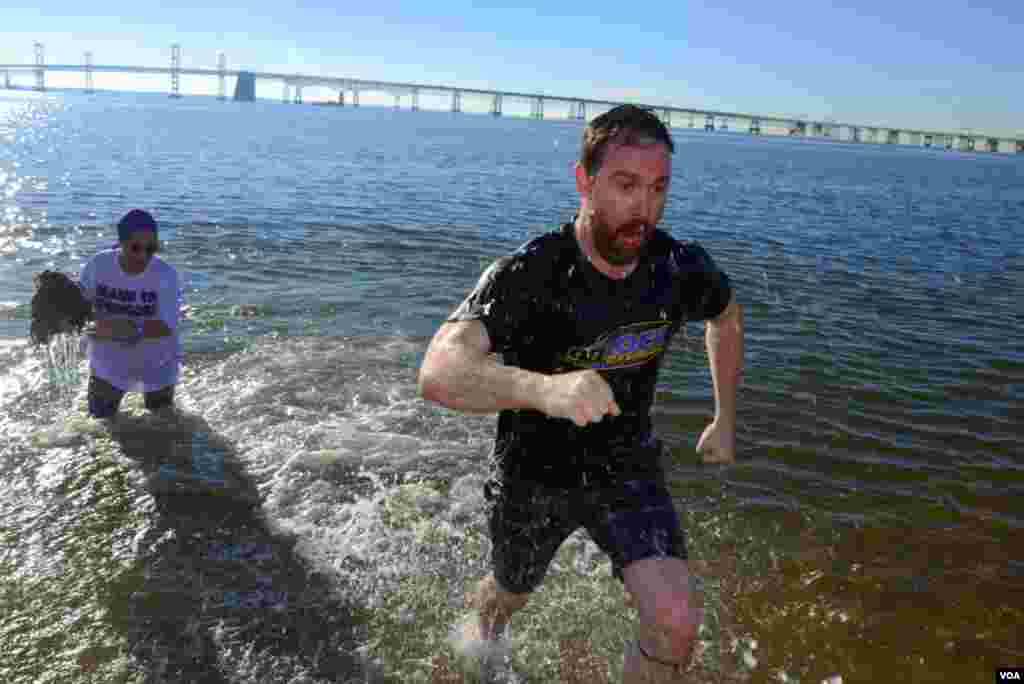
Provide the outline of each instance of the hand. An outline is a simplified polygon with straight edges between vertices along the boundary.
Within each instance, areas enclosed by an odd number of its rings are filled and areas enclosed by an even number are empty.
[[[735,426],[727,424],[716,419],[703,432],[698,442],[696,449],[698,453],[702,454],[704,463],[731,463],[735,462],[736,440]]]
[[[556,375],[547,376],[541,399],[541,411],[552,417],[571,419],[577,426],[583,427],[590,423],[602,420],[605,415],[617,416],[622,413],[615,400],[611,388],[601,375],[592,369]]]
[[[136,331],[134,323],[127,319],[104,319],[96,321],[95,333],[95,337],[106,340],[124,339],[136,337]]]

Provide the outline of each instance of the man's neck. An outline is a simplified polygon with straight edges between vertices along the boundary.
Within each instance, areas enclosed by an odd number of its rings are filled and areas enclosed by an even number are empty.
[[[575,219],[574,230],[577,241],[583,253],[594,268],[604,275],[615,280],[622,280],[629,276],[636,268],[638,260],[623,266],[618,266],[608,263],[597,251],[594,243],[592,226],[591,222],[581,212]]]
[[[135,269],[131,268],[126,264],[126,260],[123,254],[119,253],[118,258],[119,264],[123,272],[129,275],[137,275],[142,273],[146,270],[146,266],[144,264],[141,268]]]

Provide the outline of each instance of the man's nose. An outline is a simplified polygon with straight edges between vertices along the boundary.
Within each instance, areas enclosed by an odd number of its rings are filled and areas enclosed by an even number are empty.
[[[632,212],[635,217],[639,217],[645,219],[649,217],[649,211],[653,204],[652,190],[644,189],[639,189],[633,196]]]

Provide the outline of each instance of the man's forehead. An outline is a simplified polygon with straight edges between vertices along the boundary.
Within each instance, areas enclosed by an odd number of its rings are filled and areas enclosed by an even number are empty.
[[[622,173],[637,175],[649,175],[657,177],[671,175],[671,156],[668,147],[659,141],[646,145],[627,144],[608,142],[602,166],[602,170],[609,174]]]
[[[127,239],[139,239],[149,237],[155,237],[155,232],[150,229],[140,229],[136,230],[133,230]]]

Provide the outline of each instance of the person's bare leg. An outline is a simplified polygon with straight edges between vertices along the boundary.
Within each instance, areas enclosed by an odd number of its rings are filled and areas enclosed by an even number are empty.
[[[700,620],[700,612],[695,607],[695,597],[691,591],[687,562],[676,558],[659,558],[636,561],[623,570],[628,602],[638,609],[640,623],[637,638],[628,644],[624,658],[623,684],[683,684],[683,668],[690,659]]]
[[[504,590],[491,572],[479,582],[475,592],[470,599],[470,604],[478,610],[478,625],[480,638],[491,641],[497,640],[504,631],[512,615],[525,606],[530,594],[517,594]]]

